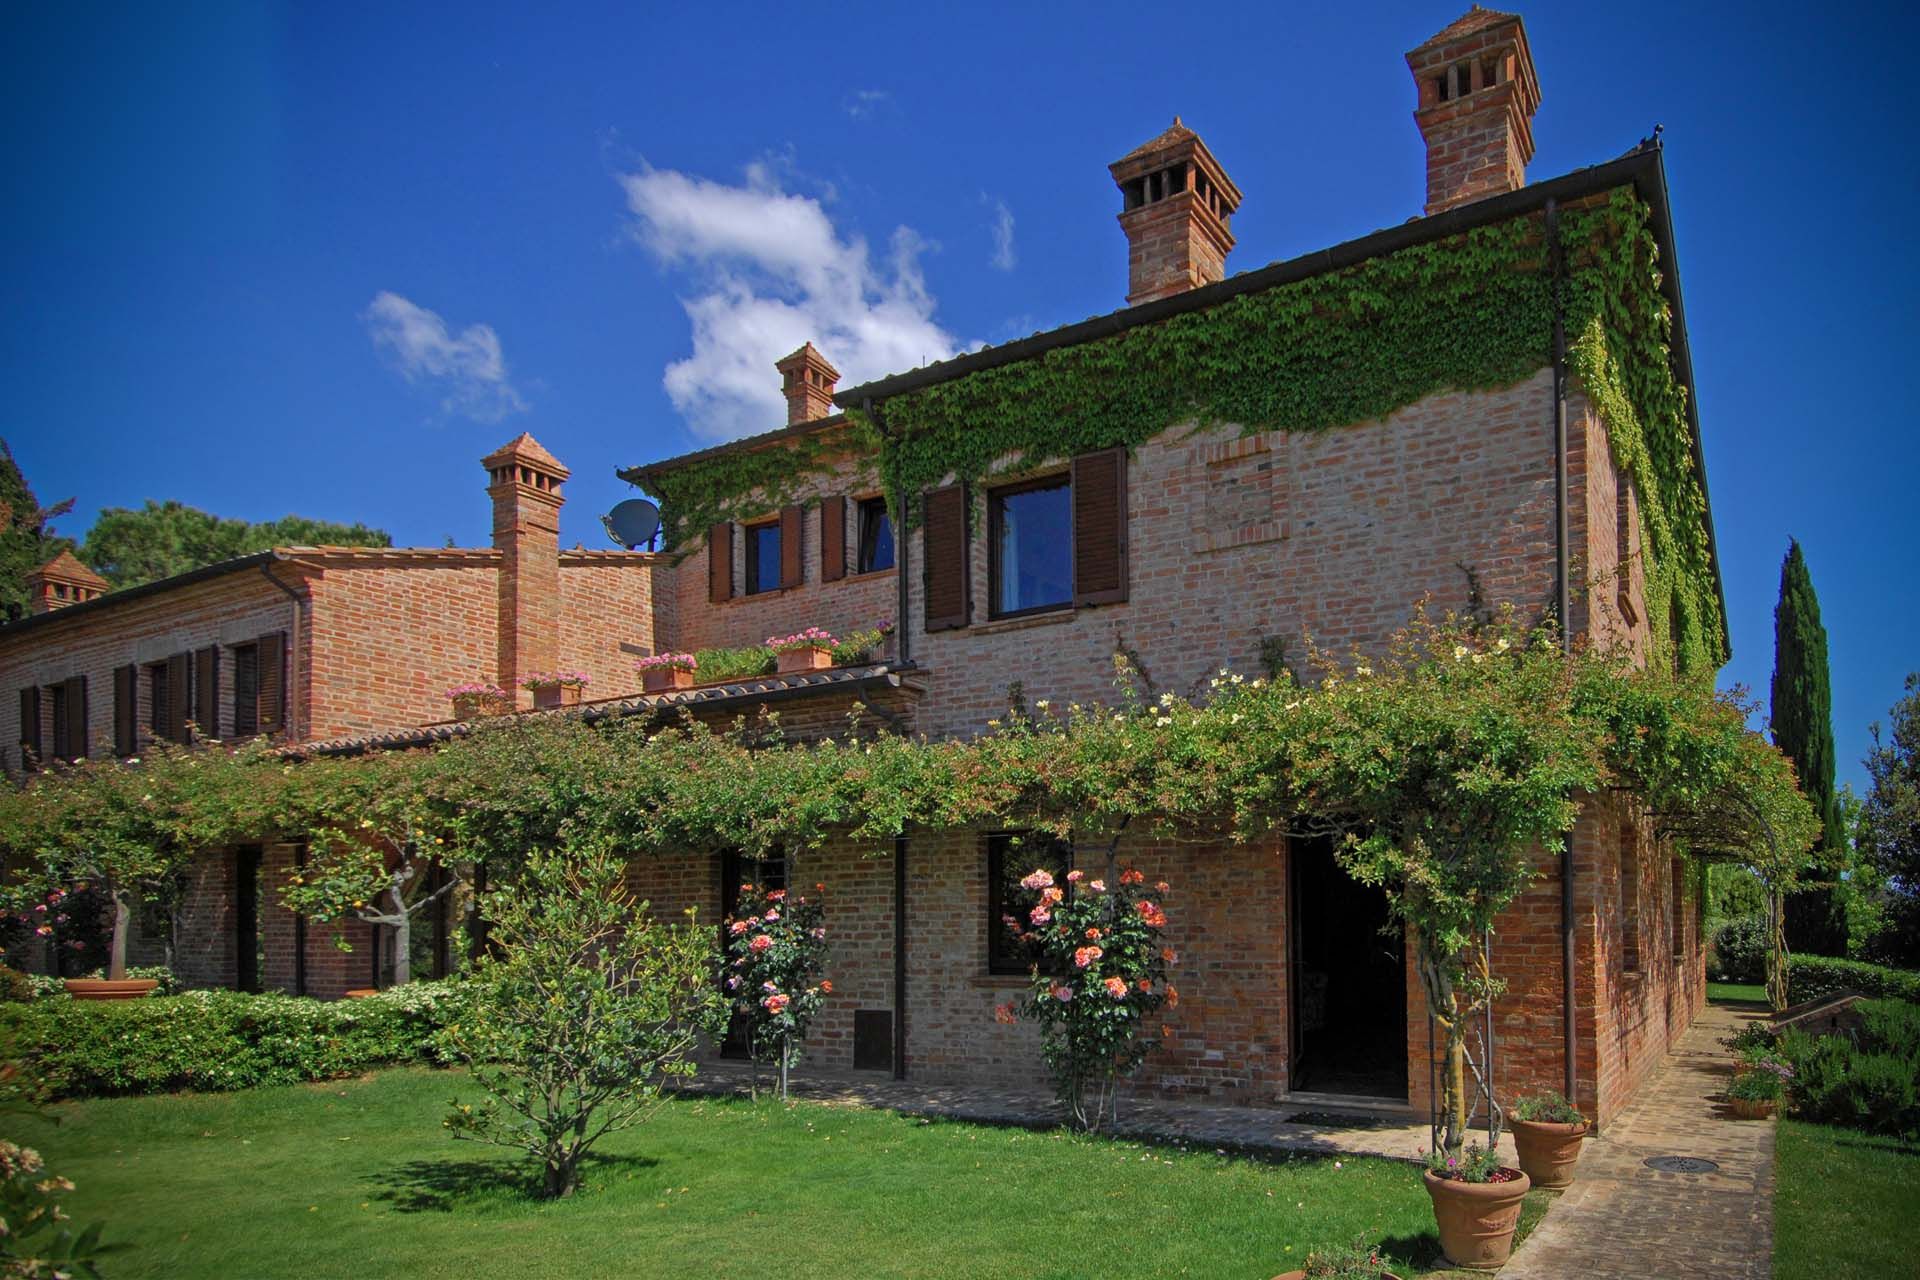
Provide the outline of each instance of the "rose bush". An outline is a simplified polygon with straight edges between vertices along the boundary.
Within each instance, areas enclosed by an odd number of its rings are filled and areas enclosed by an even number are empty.
[[[821,900],[749,883],[742,885],[738,907],[726,923],[726,955],[720,980],[735,1014],[744,1020],[753,1062],[775,1062],[780,1069],[782,1098],[787,1094],[787,1072],[798,1060],[809,1023],[832,992],[832,982],[821,977],[828,953],[824,906]],[[816,885],[816,895],[824,894],[824,885]]]

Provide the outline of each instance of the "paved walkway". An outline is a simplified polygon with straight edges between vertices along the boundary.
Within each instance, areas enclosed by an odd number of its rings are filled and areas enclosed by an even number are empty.
[[[1582,1151],[1576,1183],[1564,1193],[1500,1273],[1501,1280],[1603,1280],[1610,1277],[1733,1280],[1766,1280],[1771,1276],[1774,1122],[1734,1119],[1722,1095],[1730,1080],[1728,1052],[1717,1042],[1757,1015],[1710,1005],[1643,1087],[1638,1099]],[[1718,1162],[1718,1172],[1703,1174],[1662,1173],[1646,1167],[1643,1160],[1660,1154],[1699,1157]]]

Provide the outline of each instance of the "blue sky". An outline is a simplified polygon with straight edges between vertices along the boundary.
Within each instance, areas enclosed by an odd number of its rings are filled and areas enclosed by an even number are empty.
[[[298,513],[382,525],[402,544],[484,543],[489,521],[478,457],[528,429],[573,468],[563,538],[605,546],[596,515],[629,492],[612,470],[780,422],[772,360],[810,336],[855,380],[1117,308],[1125,291],[1125,256],[1106,164],[1183,115],[1245,192],[1230,269],[1245,270],[1402,221],[1420,211],[1423,161],[1402,54],[1458,15],[1459,4],[1212,7],[1186,21],[1163,5],[567,6],[559,16],[482,5],[17,5],[1,11],[0,374],[6,435],[43,500],[79,497],[64,531],[79,536],[100,507],[168,497],[248,519]],[[1790,535],[1804,543],[1831,635],[1842,777],[1859,783],[1867,732],[1920,661],[1910,499],[1920,462],[1911,396],[1918,165],[1901,77],[1920,27],[1911,5],[1824,16],[1804,5],[1527,7],[1542,88],[1535,179],[1615,156],[1663,123],[1736,656],[1725,678],[1766,689],[1779,564]]]

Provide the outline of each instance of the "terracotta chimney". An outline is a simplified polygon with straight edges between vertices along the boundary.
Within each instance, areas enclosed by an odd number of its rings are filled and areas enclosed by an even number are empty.
[[[32,613],[45,613],[99,597],[110,589],[110,584],[104,578],[90,570],[68,551],[64,551],[47,563],[25,576]]]
[[[1540,102],[1540,92],[1521,18],[1476,6],[1405,57],[1417,85],[1416,121],[1427,146],[1427,215],[1432,215],[1460,205],[1521,188],[1534,148],[1530,122]]]
[[[1226,258],[1234,244],[1229,221],[1242,196],[1202,140],[1176,116],[1171,127],[1110,166],[1110,173],[1124,196],[1119,222],[1129,241],[1129,306],[1163,298],[1223,279]]]
[[[776,362],[776,368],[783,376],[783,390],[788,403],[788,425],[817,420],[835,413],[832,397],[840,374],[811,343],[807,342],[799,349]]]
[[[515,690],[516,706],[531,705],[531,693],[516,688],[522,675],[557,668],[560,600],[558,564],[558,512],[564,500],[559,489],[571,472],[528,434],[523,433],[482,460],[490,475],[488,491],[493,503],[493,546],[503,553],[498,581],[498,680],[503,687]]]

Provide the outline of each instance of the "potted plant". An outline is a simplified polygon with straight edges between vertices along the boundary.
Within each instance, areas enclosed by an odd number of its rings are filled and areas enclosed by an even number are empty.
[[[1793,1075],[1792,1066],[1773,1058],[1737,1076],[1728,1090],[1728,1098],[1737,1117],[1744,1119],[1763,1119],[1772,1115],[1783,1097],[1786,1083]]]
[[[590,679],[582,672],[563,672],[535,673],[523,676],[519,684],[533,693],[535,709],[547,709],[577,705],[582,699],[582,693]]]
[[[832,652],[836,640],[831,634],[815,625],[791,635],[767,638],[767,646],[775,651],[778,672],[783,673],[824,669],[834,666]]]
[[[1283,1273],[1273,1280],[1399,1280],[1381,1257],[1377,1246],[1370,1246],[1361,1240],[1345,1248],[1330,1250],[1315,1250],[1308,1253],[1303,1268]]]
[[[635,665],[642,678],[644,691],[649,694],[693,687],[698,663],[695,656],[689,653],[663,653],[640,659]]]
[[[1523,1170],[1502,1166],[1497,1150],[1482,1149],[1477,1142],[1469,1144],[1459,1156],[1447,1155],[1442,1147],[1430,1154],[1424,1181],[1432,1202],[1442,1249],[1448,1261],[1458,1268],[1493,1271],[1506,1264],[1524,1197],[1533,1184]]]
[[[1558,1188],[1571,1184],[1583,1140],[1589,1132],[1590,1123],[1574,1106],[1558,1093],[1547,1092],[1519,1099],[1508,1111],[1509,1124],[1518,1154],[1518,1164],[1535,1186]]]
[[[464,721],[511,712],[514,708],[513,694],[489,682],[468,682],[448,688],[445,695],[452,701],[455,719]]]

